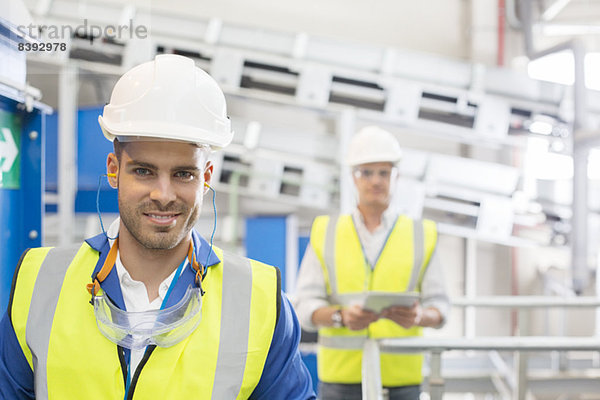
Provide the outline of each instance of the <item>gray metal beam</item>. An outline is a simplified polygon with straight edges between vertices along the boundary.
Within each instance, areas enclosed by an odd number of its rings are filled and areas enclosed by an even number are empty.
[[[585,51],[583,43],[577,39],[562,43],[542,51],[534,49],[532,26],[532,0],[522,0],[518,2],[521,19],[526,53],[531,60],[564,50],[571,51],[574,58],[575,73],[574,86],[573,149],[574,168],[573,189],[573,209],[571,240],[572,279],[573,289],[579,295],[587,285],[589,278],[589,272],[587,264],[587,257],[588,245],[587,240],[588,220],[588,210],[587,147],[578,146],[578,137],[582,136],[582,132],[586,132],[587,97],[584,79],[584,61]]]
[[[458,307],[479,307],[502,308],[530,308],[541,307],[545,308],[550,307],[579,308],[589,307],[588,308],[600,307],[600,298],[588,296],[584,297],[571,297],[567,298],[551,296],[480,296],[476,298],[462,297],[452,299],[452,305]]]
[[[520,351],[600,351],[600,338],[590,337],[558,337],[536,336],[500,336],[495,337],[453,338],[421,338],[383,339],[379,341],[380,347],[387,352],[401,353],[405,352],[424,351],[475,350]]]
[[[59,226],[59,243],[63,245],[72,244],[75,220],[75,198],[77,186],[77,170],[76,153],[77,137],[76,133],[77,125],[78,70],[76,65],[70,63],[61,67],[59,79],[59,103],[58,130],[58,204]]]

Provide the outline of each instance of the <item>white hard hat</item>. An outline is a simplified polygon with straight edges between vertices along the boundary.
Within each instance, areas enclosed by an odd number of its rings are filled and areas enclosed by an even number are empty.
[[[346,158],[346,163],[350,166],[354,166],[362,164],[378,162],[390,162],[395,164],[401,160],[402,153],[398,142],[391,133],[376,126],[369,126],[362,129],[352,137],[348,150]]]
[[[104,107],[103,115],[98,118],[99,123],[106,138],[112,142],[116,137],[129,138],[138,137],[176,140],[208,145],[214,148],[223,148],[231,142],[233,135],[229,118],[227,117],[225,97],[215,80],[204,71],[196,66],[192,59],[178,55],[166,54],[156,56],[154,60],[137,66],[125,73],[118,81],[113,90],[109,104]]]

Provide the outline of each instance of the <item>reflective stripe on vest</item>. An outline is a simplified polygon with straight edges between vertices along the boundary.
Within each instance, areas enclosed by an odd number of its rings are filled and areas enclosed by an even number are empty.
[[[209,386],[206,392],[212,399],[235,398],[248,398],[261,377],[275,326],[277,294],[277,274],[275,268],[234,255],[226,254],[215,248],[217,254],[223,262],[209,269],[206,280],[213,284],[207,289],[205,303],[212,302],[212,315],[220,314],[220,327],[217,340],[210,340],[208,332],[218,330],[210,328],[208,320],[187,338],[169,349],[157,348],[143,369],[135,389],[134,398],[149,398],[155,385],[170,391],[168,399],[199,393],[194,385]],[[49,385],[51,375],[47,368],[49,360],[61,353],[61,349],[55,348],[49,351],[49,343],[59,341],[62,348],[68,345],[64,335],[53,341],[53,323],[62,325],[71,321],[63,315],[58,318],[57,310],[61,309],[59,298],[63,295],[70,298],[69,293],[61,293],[63,287],[81,287],[85,292],[85,282],[78,283],[83,276],[88,279],[99,255],[85,243],[79,249],[71,248],[56,248],[49,251],[39,270],[30,304],[25,333],[27,344],[33,355],[36,399],[65,398],[66,389],[60,390],[63,396],[58,396],[52,388],[62,387],[54,382],[54,386]],[[103,379],[100,384],[112,386],[101,393],[96,392],[96,396],[105,397],[123,396],[124,390],[115,346],[99,334],[94,324],[93,311],[89,303],[79,300],[77,311],[85,310],[85,318],[77,318],[86,326],[72,328],[75,335],[87,335],[86,346],[93,352],[86,366],[102,369],[105,374],[98,373],[98,377],[84,376],[90,379]],[[207,352],[217,353],[214,364],[205,365],[206,360],[192,360],[199,365],[186,364],[185,375],[191,375],[191,384],[176,388],[164,388],[175,368],[183,369],[177,364],[172,366],[164,361],[178,362],[182,349],[190,351],[191,347]],[[58,364],[72,361],[74,368],[83,361],[71,357],[66,360],[58,360]],[[95,362],[100,362],[100,356],[96,359],[94,351],[102,353],[102,367],[94,367]],[[12,308],[14,312],[22,312],[22,304]],[[202,378],[197,378],[198,368],[204,368]],[[220,294],[220,305],[215,307],[214,302]],[[54,368],[52,377],[62,373]],[[77,392],[89,393],[84,386]],[[187,364],[191,359],[186,351]],[[76,260],[87,260],[84,265]],[[53,368],[58,365],[54,359]],[[163,379],[162,374],[170,376]],[[256,293],[252,290],[257,285]]]
[[[227,266],[223,273],[223,285],[219,350],[220,355],[227,354],[231,356],[218,356],[213,387],[212,400],[232,399],[237,396],[242,385],[248,345],[250,318],[250,301],[252,289],[252,271],[249,260],[238,256],[227,255],[223,261]],[[235,353],[243,355],[243,360],[232,358]],[[243,303],[238,303],[238,297],[248,300]],[[233,353],[224,351],[227,349],[234,349]],[[249,328],[238,330],[238,326]]]
[[[413,220],[413,244],[414,248],[413,257],[413,269],[411,275],[411,279],[406,291],[409,292],[415,291],[420,277],[424,259],[424,238],[423,225],[421,220]]]
[[[335,297],[337,293],[337,277],[335,267],[335,244],[336,240],[337,216],[331,216],[326,230],[324,246],[323,257],[324,262],[328,271],[329,281],[330,286],[331,290],[331,296]],[[332,223],[334,220],[336,223]]]
[[[36,399],[48,399],[47,374],[47,360],[50,334],[56,307],[65,275],[71,261],[79,250],[79,246],[71,246],[64,248],[54,248],[49,251],[43,262],[37,277],[31,302],[26,329],[26,341],[34,356],[32,360],[35,373],[35,387]]]

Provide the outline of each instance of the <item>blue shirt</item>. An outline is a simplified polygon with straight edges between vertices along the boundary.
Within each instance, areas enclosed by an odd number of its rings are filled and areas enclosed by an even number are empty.
[[[281,292],[281,305],[271,344],[260,381],[249,399],[316,399],[309,373],[301,358],[298,348],[301,330],[294,311],[285,294]],[[19,344],[7,311],[0,322],[0,399],[35,399],[33,373],[25,357]],[[120,308],[125,309],[124,303],[116,270],[114,267],[107,277],[101,284],[102,288]],[[184,270],[172,291],[167,306],[174,304],[182,297],[189,284],[195,277],[195,271],[190,267]],[[94,273],[101,268],[110,250],[109,241],[101,234],[85,241],[94,249],[99,251],[100,255]],[[209,254],[209,244],[194,231],[192,232],[197,259],[202,265]],[[206,264],[212,266],[221,262],[212,251]]]

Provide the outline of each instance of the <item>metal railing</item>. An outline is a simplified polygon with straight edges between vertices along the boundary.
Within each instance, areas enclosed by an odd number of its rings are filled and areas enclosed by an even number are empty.
[[[428,338],[418,337],[374,340],[369,338],[365,344],[363,360],[363,400],[379,400],[384,398],[381,383],[381,375],[379,363],[373,360],[379,360],[379,352],[398,353],[429,352],[431,356],[427,381],[431,400],[441,400],[444,392],[444,378],[441,371],[441,354],[446,351],[514,351],[516,363],[513,395],[513,399],[524,400],[527,396],[527,357],[523,352],[587,351],[600,352],[600,337],[517,336],[497,336],[492,337]],[[452,302],[454,306],[469,308],[480,307],[505,308],[517,308],[556,307],[565,308],[580,307],[593,308],[600,307],[600,297],[561,297],[539,296],[480,296],[476,298],[454,298]]]
[[[575,307],[579,308],[586,307],[600,307],[600,297],[588,296],[559,297],[555,296],[526,296],[479,296],[472,298],[461,297],[452,299],[452,305],[460,307],[482,307],[505,308],[524,308],[547,307],[567,307],[565,308]]]
[[[562,351],[593,351],[600,352],[600,338],[580,337],[556,337],[530,336],[528,337],[488,337],[464,338],[421,338],[385,339],[377,341],[369,340],[370,346],[365,346],[365,350],[370,352],[364,359],[374,358],[379,356],[378,352],[399,353],[428,351],[431,355],[430,364],[430,372],[428,378],[429,392],[431,400],[442,400],[444,389],[444,379],[441,372],[441,356],[444,351],[461,350],[474,350],[483,351],[487,350],[508,351],[523,352]],[[515,398],[520,400],[526,398],[527,388],[527,357],[518,357],[518,364],[516,382]],[[380,372],[377,365],[370,373],[362,383],[367,388],[373,387],[372,382],[380,379]],[[376,390],[362,390],[367,400],[378,400],[383,399],[381,387]],[[373,341],[378,345],[373,347]]]

